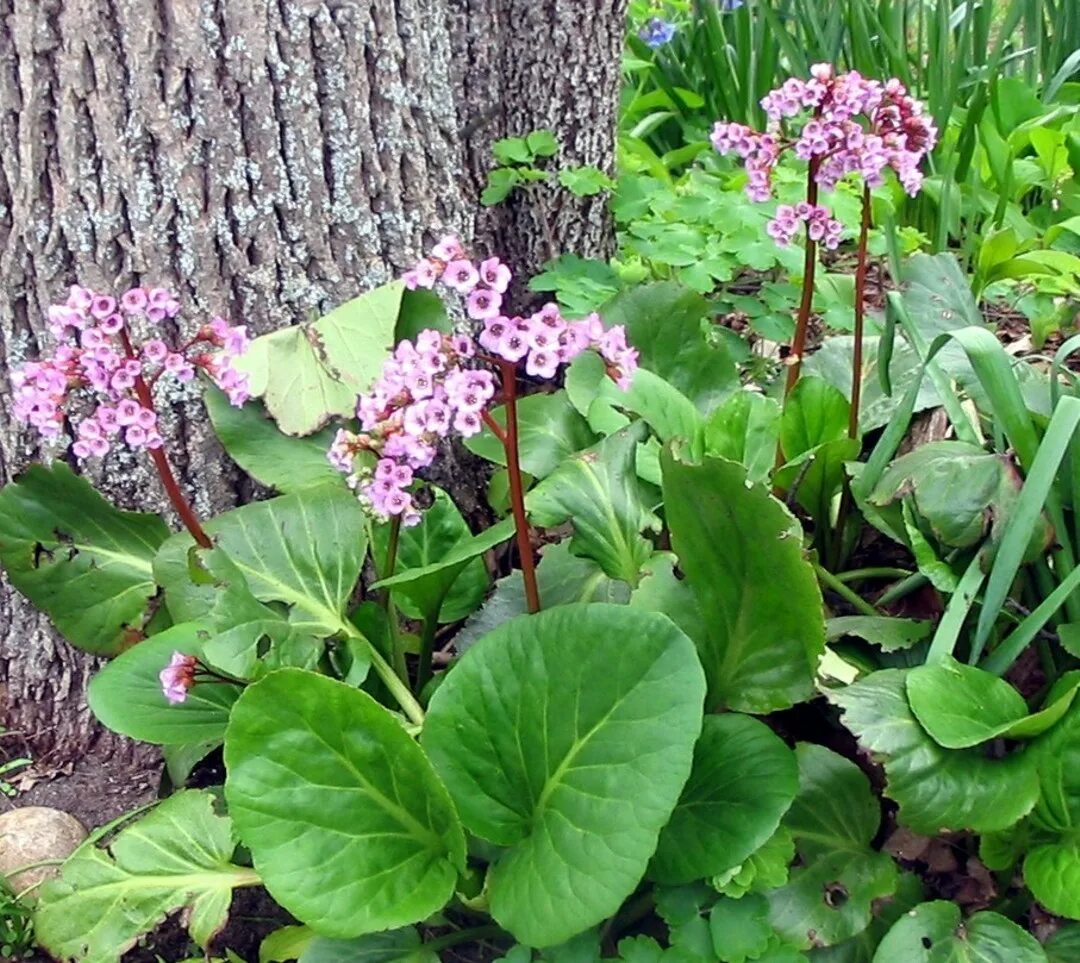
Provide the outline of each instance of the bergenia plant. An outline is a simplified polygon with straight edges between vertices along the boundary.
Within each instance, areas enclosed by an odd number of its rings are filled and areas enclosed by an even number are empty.
[[[807,235],[802,295],[788,361],[785,398],[798,380],[805,348],[813,295],[817,244],[833,250],[841,243],[842,226],[819,200],[820,191],[831,191],[848,175],[859,175],[863,184],[862,211],[855,290],[854,350],[849,435],[857,436],[862,370],[862,348],[868,236],[871,225],[871,190],[885,183],[886,170],[892,170],[909,196],[920,192],[923,178],[920,166],[937,141],[937,129],[920,102],[910,96],[902,83],[894,78],[883,83],[865,78],[855,71],[838,74],[830,64],[814,65],[809,81],[791,78],[763,98],[761,103],[770,121],[764,134],[741,124],[718,122],[712,134],[712,144],[721,154],[734,153],[744,159],[748,176],[747,193],[755,201],[767,202],[773,198],[772,175],[779,158],[788,150],[807,163],[806,200],[798,205],[779,205],[767,231],[781,246],[791,243],[802,225]]]
[[[74,430],[73,454],[79,459],[101,458],[118,446],[148,451],[170,500],[186,527],[199,544],[209,548],[210,541],[178,485],[163,447],[155,401],[158,387],[170,382],[190,383],[200,370],[225,391],[232,405],[242,406],[248,397],[248,377],[232,364],[249,346],[245,328],[218,318],[197,328],[188,338],[170,344],[161,336],[165,321],[177,328],[180,305],[177,296],[165,288],[132,287],[119,297],[73,285],[65,302],[48,307],[49,331],[57,343],[52,356],[24,364],[13,372],[14,416],[50,439],[60,439],[69,425]],[[139,341],[139,328],[150,327],[154,336]]]
[[[441,439],[476,435],[485,424],[505,448],[511,499],[529,611],[536,612],[540,606],[525,508],[517,429],[517,382],[522,364],[526,375],[539,379],[552,380],[561,368],[586,350],[594,350],[603,358],[609,376],[625,391],[637,364],[638,352],[627,344],[623,327],[605,328],[597,313],[580,320],[566,320],[554,302],[526,317],[508,315],[503,302],[512,281],[512,271],[495,256],[477,263],[468,257],[458,237],[447,236],[403,278],[410,289],[439,287],[443,294],[463,300],[464,315],[453,335],[429,329],[398,345],[372,389],[357,401],[362,433],[340,430],[329,453],[331,463],[348,474],[349,482],[375,519],[409,527],[420,523],[420,513],[409,491],[415,473],[433,463]],[[506,404],[506,427],[499,425],[487,409],[496,400]],[[377,456],[373,470],[356,458],[367,451]]]

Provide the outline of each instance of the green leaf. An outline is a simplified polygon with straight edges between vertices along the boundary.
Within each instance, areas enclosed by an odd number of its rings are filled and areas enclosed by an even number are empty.
[[[234,708],[225,739],[226,799],[239,833],[271,895],[292,914],[322,935],[349,938],[421,920],[448,902],[465,859],[464,837],[450,798],[422,752],[395,717],[360,690],[308,671],[284,668],[246,689]]]
[[[755,483],[767,481],[774,465],[780,423],[781,409],[775,400],[753,391],[742,390],[734,392],[713,411],[704,427],[703,437],[705,455],[720,457],[742,464],[747,470],[749,480]]]
[[[771,837],[739,866],[712,879],[711,884],[719,893],[737,899],[749,892],[764,893],[784,885],[789,877],[789,867],[796,854],[794,839],[789,830],[782,825]]]
[[[759,714],[785,708],[812,695],[816,666],[825,648],[821,596],[813,569],[803,556],[797,521],[762,486],[747,486],[745,468],[723,459],[705,459],[701,465],[685,465],[666,451],[662,455],[664,502],[675,551],[705,618],[707,634],[695,639],[709,685],[708,708],[726,707]]]
[[[709,926],[716,955],[726,963],[744,963],[748,960],[758,959],[768,947],[773,932],[769,920],[769,905],[765,898],[758,894],[750,894],[738,900],[721,898],[712,909],[709,916]]]
[[[406,289],[403,293],[393,341],[397,343],[404,340],[414,341],[423,330],[434,330],[447,334],[452,333],[453,325],[447,314],[446,305],[441,296],[433,290],[418,287],[412,290]]]
[[[492,148],[494,156],[497,162],[503,165],[519,163],[523,164],[528,163],[533,159],[533,154],[524,138],[512,137],[498,140],[494,143]]]
[[[1046,955],[1034,937],[1006,918],[994,912],[980,912],[962,921],[960,907],[950,902],[934,901],[920,905],[896,922],[881,942],[873,958],[874,963],[965,963],[1045,963]]]
[[[1034,820],[1042,830],[1069,835],[1080,825],[1080,714],[1080,707],[1073,706],[1063,719],[1033,745],[1031,751],[1036,767],[1041,790],[1040,797],[1035,809]],[[1075,673],[1068,673],[1051,691],[1047,702],[1052,701],[1063,684],[1068,691],[1075,679]]]
[[[225,923],[234,887],[256,884],[259,878],[250,870],[230,864],[234,843],[230,820],[214,814],[211,794],[184,790],[161,802],[154,810],[118,833],[105,850],[86,842],[65,862],[60,877],[42,885],[35,915],[35,930],[38,941],[55,957],[89,963],[116,963],[139,937],[155,928],[168,915],[185,908],[189,932],[198,944],[205,946]]]
[[[344,487],[344,475],[329,463],[327,455],[335,433],[330,429],[302,439],[283,434],[258,401],[250,401],[241,407],[231,406],[224,393],[215,387],[208,385],[205,391],[204,400],[216,434],[222,445],[235,462],[257,481],[286,494],[323,483],[337,483]]]
[[[171,705],[164,696],[159,675],[176,651],[202,659],[210,637],[206,628],[195,623],[185,623],[170,628],[136,645],[108,664],[93,678],[88,688],[88,702],[95,716],[110,729],[140,741],[164,745],[221,741],[231,708],[241,692],[241,687],[227,684],[195,684],[182,704]]]
[[[381,933],[376,933],[349,940],[338,940],[317,936],[309,927],[294,926],[280,929],[271,934],[260,944],[259,963],[285,963],[294,959],[299,963],[438,963],[438,955],[423,945],[420,935],[414,926]]]
[[[585,352],[573,360],[566,373],[566,387],[569,398],[587,417],[590,427],[608,435],[627,423],[622,411],[639,414],[661,441],[666,442],[679,438],[695,443],[702,428],[701,419],[692,402],[675,387],[648,369],[638,368],[627,391],[622,390],[608,376],[603,359],[596,352]]]
[[[461,540],[452,546],[445,549],[439,560],[421,566],[409,568],[392,577],[380,580],[372,585],[372,589],[394,588],[396,597],[403,595],[410,599],[419,610],[427,612],[436,610],[461,574],[477,558],[512,536],[514,532],[513,519],[504,520],[474,536],[465,531]]]
[[[204,525],[206,532],[246,579],[249,590],[258,600],[283,602],[292,607],[290,622],[299,630],[323,638],[345,629],[344,611],[358,579],[367,549],[365,514],[350,491],[336,486],[321,486],[303,492],[254,503],[221,514]],[[188,559],[195,542],[185,532],[166,541],[154,561],[154,573],[166,592],[166,601],[175,619],[185,621],[203,618],[213,607],[218,589],[213,585],[194,585],[189,573]]]
[[[707,414],[740,384],[734,361],[725,348],[706,339],[703,326],[713,307],[705,297],[674,282],[635,286],[617,295],[600,309],[606,325],[625,325],[628,342],[638,350],[640,366],[658,375],[690,399],[702,414]]]
[[[475,555],[463,565],[454,579],[421,581],[396,594],[396,604],[409,618],[420,619],[436,618],[443,623],[459,621],[473,612],[483,600],[490,582],[487,570],[482,559]],[[455,547],[473,538],[465,520],[448,494],[435,486],[430,486],[435,500],[422,515],[419,525],[401,528],[399,537],[394,574],[440,564]],[[380,525],[373,528],[373,547],[379,571],[383,572],[388,547],[389,525]]]
[[[826,530],[830,526],[832,501],[841,489],[845,475],[845,465],[858,458],[861,448],[859,440],[844,437],[826,442],[797,456],[775,473],[773,481],[777,488],[788,490],[797,483],[796,500],[811,516],[819,529]]]
[[[593,165],[586,165],[578,167],[565,169],[559,173],[559,183],[578,197],[592,196],[614,189],[615,183],[604,171]]]
[[[658,522],[650,507],[651,500],[635,469],[636,447],[645,435],[644,427],[638,423],[571,457],[527,495],[526,504],[531,520],[541,527],[557,526],[570,519],[575,527],[570,551],[596,560],[609,577],[637,585],[642,567],[652,553],[652,546],[640,533],[645,529],[658,528]]]
[[[870,924],[875,901],[891,895],[897,886],[897,868],[885,854],[866,850],[858,853],[832,853],[815,860],[810,866],[793,871],[790,881],[783,887],[768,894],[772,911],[771,920],[776,931],[799,948],[808,949],[814,946],[835,946],[861,933]]]
[[[1053,914],[1072,919],[1080,919],[1080,841],[1075,838],[1064,838],[1059,841],[1036,846],[1026,855],[1023,865],[1024,881],[1040,904]]]
[[[540,560],[536,567],[538,592],[545,610],[563,605],[586,602],[626,603],[630,597],[630,587],[624,582],[609,579],[595,561],[572,555],[567,540],[542,547]],[[501,624],[528,612],[523,579],[520,572],[515,571],[496,582],[495,589],[481,608],[468,619],[454,638],[455,647],[460,653]]]
[[[877,834],[881,818],[880,806],[872,791],[868,778],[855,764],[822,746],[801,742],[796,748],[798,763],[798,792],[784,820],[784,825],[796,838],[800,854],[807,860],[838,851],[863,852]]]
[[[287,926],[274,931],[264,938],[259,947],[259,963],[288,963],[288,961],[297,960],[316,937],[313,931],[305,926]]]
[[[480,198],[482,204],[486,206],[493,206],[505,200],[510,194],[522,181],[521,175],[517,169],[508,167],[493,169],[489,174],[488,184],[481,193]]]
[[[793,752],[766,726],[755,719],[735,714],[706,717],[702,734],[695,747],[693,769],[681,797],[661,836],[649,872],[650,878],[669,885],[719,875],[741,864],[774,834],[798,789],[798,769]]]
[[[925,835],[968,829],[981,833],[1001,831],[1013,825],[1031,810],[1039,793],[1034,763],[1027,753],[1015,753],[1002,759],[985,758],[978,750],[950,750],[942,748],[923,730],[910,708],[905,694],[905,671],[889,669],[877,672],[850,686],[829,693],[829,698],[844,711],[843,721],[867,750],[883,761],[887,778],[886,795],[900,803],[900,823]]]
[[[826,637],[829,642],[848,636],[860,638],[877,646],[887,653],[906,650],[929,638],[934,630],[934,623],[929,621],[879,616],[844,616],[826,620]]]
[[[870,963],[880,941],[897,920],[924,900],[925,894],[921,880],[912,873],[901,873],[896,892],[890,896],[877,901],[874,906],[874,916],[869,925],[857,935],[832,947],[814,948],[808,955],[809,963]]]
[[[930,442],[895,460],[885,472],[869,499],[873,505],[884,507],[910,494],[916,512],[929,526],[935,538],[943,545],[962,548],[977,545],[989,532],[1000,538],[1003,524],[1011,514],[1020,480],[1010,460],[998,454],[988,453],[974,445],[957,441]],[[1034,557],[1045,548],[1050,532],[1044,519],[1031,534],[1029,553]]]
[[[162,751],[166,774],[173,787],[182,789],[197,766],[222,744],[222,737],[205,742],[164,745]]]
[[[1030,751],[1036,764],[1041,791],[1031,822],[1037,845],[1032,846],[1025,859],[1023,869],[1025,881],[1035,897],[1054,914],[1080,919],[1080,900],[1077,895],[1080,884],[1080,845],[1077,834],[1080,823],[1080,778],[1077,774],[1077,764],[1080,757],[1080,711],[1073,705],[1064,718],[1033,745]],[[1051,704],[1062,694],[1074,689],[1076,673],[1067,673],[1053,688],[1047,699]]]
[[[417,928],[411,926],[387,932],[371,934],[351,940],[335,940],[322,937],[315,937],[299,959],[297,963],[438,963],[439,957],[435,951],[424,946]]]
[[[535,156],[544,157],[554,156],[559,151],[559,143],[555,135],[551,130],[539,129],[531,132],[526,136],[525,141],[530,152]]]
[[[704,680],[689,640],[666,617],[595,603],[560,607],[506,623],[483,638],[466,653],[433,696],[421,741],[447,784],[468,830],[505,848],[488,873],[491,914],[520,941],[533,946],[555,945],[610,916],[637,886],[689,774],[694,743],[700,730]]]
[[[0,560],[12,585],[48,615],[61,633],[75,646],[100,655],[115,654],[131,641],[127,630],[139,631],[153,613],[149,605],[157,590],[150,563],[159,545],[168,537],[168,530],[159,516],[118,510],[101,497],[87,481],[75,475],[65,463],[57,461],[48,466],[37,464],[0,491]]]
[[[789,460],[828,442],[847,438],[850,403],[839,390],[820,377],[801,377],[785,403],[780,422],[780,442],[785,455]]]
[[[1080,924],[1072,924],[1061,927],[1045,942],[1044,949],[1047,955],[1048,963],[1073,963],[1080,958]],[[1080,172],[1080,164],[1076,168]]]
[[[564,390],[553,393],[541,393],[527,396],[517,401],[519,452],[523,470],[538,479],[546,478],[569,456],[594,444],[598,439],[585,420],[570,403]],[[498,465],[506,466],[505,450],[500,442],[486,426],[481,433],[465,440],[465,446],[474,453]],[[499,406],[491,411],[492,417],[501,427],[506,428],[506,406]]]
[[[896,866],[888,856],[868,848],[880,824],[880,810],[867,778],[855,764],[821,746],[803,743],[796,748],[799,766],[799,792],[783,821],[786,828],[794,835],[801,862],[785,886],[767,894],[771,907],[771,919],[776,931],[799,948],[836,945],[862,932],[872,920],[874,901],[891,895],[899,884]]]
[[[324,650],[321,642],[292,623],[285,612],[259,601],[251,592],[244,575],[221,549],[204,552],[200,557],[218,590],[213,605],[205,620],[211,630],[210,637],[203,647],[204,662],[235,678],[252,680],[275,668],[288,667],[313,668]]]
[[[314,432],[335,416],[353,416],[357,396],[369,390],[390,352],[405,286],[398,280],[371,290],[337,307],[315,322],[296,325],[256,337],[235,366],[249,374],[251,395],[263,398],[267,409],[285,434],[304,435]]]
[[[1028,716],[1027,706],[1022,696],[1007,682],[991,673],[961,663],[946,654],[940,661],[914,668],[906,676],[906,685],[909,703],[920,724],[939,745],[952,749],[968,748],[1010,732],[1016,724]]]
[[[970,280],[965,274],[955,256],[946,253],[935,255],[917,254],[905,260],[903,266],[903,278],[905,282],[904,303],[909,316],[929,343],[939,334],[967,326],[987,327],[986,319],[982,315],[972,294]]]

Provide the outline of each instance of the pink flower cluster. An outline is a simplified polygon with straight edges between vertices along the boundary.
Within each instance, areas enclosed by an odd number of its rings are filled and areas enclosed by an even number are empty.
[[[554,378],[559,368],[590,347],[602,355],[613,378],[625,391],[637,366],[638,352],[626,344],[624,329],[620,326],[605,330],[597,313],[576,321],[565,320],[556,304],[549,303],[529,317],[509,316],[503,312],[503,298],[513,277],[510,269],[494,256],[477,265],[467,258],[458,237],[447,236],[436,245],[428,258],[422,260],[403,277],[408,287],[432,287],[439,281],[466,298],[466,313],[470,319],[484,323],[476,342],[492,355],[515,364],[524,360],[526,374],[545,379]]]
[[[716,123],[711,142],[719,153],[734,153],[744,159],[748,177],[747,194],[755,201],[766,201],[772,196],[772,172],[782,152],[791,148],[798,157],[815,165],[815,181],[825,190],[831,190],[846,175],[858,173],[871,188],[882,185],[886,168],[893,169],[908,195],[915,196],[921,188],[923,176],[919,166],[937,141],[937,129],[919,101],[911,97],[897,78],[883,83],[866,79],[855,71],[837,75],[830,64],[814,65],[809,81],[791,78],[760,101],[771,123],[764,134],[737,123]],[[789,212],[779,216],[780,223],[771,225],[770,234],[783,244],[792,239]],[[814,218],[801,217],[823,240],[831,237],[822,217]],[[796,132],[789,132],[789,120],[808,114]]]
[[[766,229],[779,245],[787,245],[793,240],[801,224],[806,223],[810,239],[822,244],[831,251],[837,248],[841,240],[842,226],[840,222],[832,218],[829,209],[820,205],[813,205],[803,202],[796,205],[778,205],[774,219],[769,222]]]
[[[204,326],[187,343],[175,349],[157,337],[133,346],[129,325],[140,318],[154,324],[178,317],[180,306],[176,296],[164,288],[132,288],[117,298],[73,285],[66,301],[48,308],[49,330],[59,343],[52,357],[24,364],[13,373],[14,415],[49,438],[60,437],[66,408],[74,393],[86,393],[97,402],[92,412],[78,423],[73,451],[80,458],[105,456],[119,437],[133,449],[155,449],[163,446],[150,390],[163,375],[184,382],[192,380],[201,368],[225,391],[234,405],[242,405],[247,398],[247,376],[233,367],[234,359],[246,350],[248,342],[244,326],[233,326],[219,318]]]
[[[328,454],[331,463],[349,475],[349,480],[373,515],[381,521],[399,515],[406,526],[418,524],[421,516],[408,489],[416,471],[431,464],[439,440],[456,433],[466,438],[481,431],[485,408],[497,392],[494,373],[477,365],[488,361],[517,366],[522,361],[529,376],[551,379],[559,368],[590,347],[604,358],[609,376],[625,391],[637,366],[638,352],[627,344],[623,327],[605,328],[596,313],[582,320],[566,320],[556,304],[548,304],[527,318],[504,313],[504,298],[513,276],[509,268],[494,256],[477,264],[468,258],[459,239],[448,235],[402,279],[410,289],[433,288],[440,283],[464,299],[465,314],[479,330],[474,342],[472,333],[444,335],[432,330],[422,331],[414,342],[401,342],[371,391],[359,399],[357,412],[364,433],[339,431]],[[353,470],[358,453],[373,452],[378,458],[374,472]],[[490,356],[477,356],[477,344]]]
[[[434,459],[438,441],[455,433],[464,437],[478,434],[482,425],[482,412],[497,390],[494,375],[489,370],[465,366],[475,356],[475,345],[468,335],[445,335],[433,330],[421,331],[415,342],[401,341],[371,391],[360,398],[357,411],[364,432],[359,435],[339,429],[328,456],[333,465],[350,475],[350,482],[375,517],[381,520],[400,515],[406,527],[419,523],[421,517],[408,490],[416,470],[429,466]],[[379,456],[374,473],[354,473],[354,458],[364,450]]]

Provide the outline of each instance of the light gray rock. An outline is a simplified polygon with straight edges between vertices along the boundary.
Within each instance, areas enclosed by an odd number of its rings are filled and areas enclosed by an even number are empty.
[[[5,877],[8,885],[16,894],[58,873],[59,867],[48,866],[8,875],[21,867],[44,860],[65,859],[87,838],[87,831],[77,819],[63,811],[44,807],[21,807],[0,815],[0,874]]]

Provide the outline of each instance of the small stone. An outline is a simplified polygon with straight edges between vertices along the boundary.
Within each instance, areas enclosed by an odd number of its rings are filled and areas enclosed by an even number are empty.
[[[21,807],[0,815],[0,874],[6,878],[7,886],[17,894],[59,873],[59,866],[46,866],[8,876],[12,871],[24,866],[45,860],[66,859],[87,837],[87,831],[77,819],[64,811],[43,807]],[[34,890],[27,895],[33,899]]]

